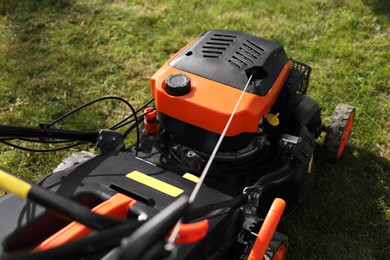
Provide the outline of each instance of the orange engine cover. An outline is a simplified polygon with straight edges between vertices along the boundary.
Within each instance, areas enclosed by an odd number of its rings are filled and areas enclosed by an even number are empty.
[[[248,133],[256,133],[260,120],[265,117],[272,107],[286,80],[291,69],[292,63],[287,57],[281,45],[264,39],[241,32],[233,31],[214,31],[206,31],[182,49],[165,63],[151,78],[151,88],[159,113],[172,122],[179,122],[190,125],[191,129],[200,128],[204,132],[208,132],[216,134],[221,134],[251,74],[252,79],[227,132],[226,137],[232,137]],[[191,133],[185,131],[186,138],[191,138]],[[172,75],[181,74],[173,80]],[[175,129],[176,135],[180,135],[180,131]],[[187,84],[185,87],[179,84]],[[169,123],[165,122],[165,127]]]

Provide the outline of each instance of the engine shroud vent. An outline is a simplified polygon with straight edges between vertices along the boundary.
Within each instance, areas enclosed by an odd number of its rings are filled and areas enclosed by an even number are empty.
[[[253,79],[254,83],[250,85],[247,91],[260,96],[266,95],[270,89],[286,63],[289,61],[283,48],[280,44],[238,31],[213,30],[202,33],[197,41],[190,45],[170,61],[169,65],[175,68],[239,89],[243,89],[250,75],[253,74]]]
[[[234,42],[237,37],[237,36],[226,34],[213,34],[214,37],[210,37],[209,41],[206,42],[202,47],[202,53],[204,58],[220,58],[224,53]]]

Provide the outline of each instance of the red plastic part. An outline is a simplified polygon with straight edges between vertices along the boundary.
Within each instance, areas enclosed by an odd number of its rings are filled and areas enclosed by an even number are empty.
[[[179,231],[178,236],[175,241],[175,243],[184,244],[188,244],[193,243],[203,238],[207,234],[208,228],[208,221],[207,219],[198,222],[185,224],[182,223],[180,226],[180,230]]]
[[[248,258],[248,260],[262,260],[269,244],[275,232],[286,205],[285,201],[279,198],[276,198],[270,208],[259,232],[257,238]]]
[[[153,134],[157,133],[158,129],[157,112],[157,110],[153,108],[149,107],[144,110],[144,113],[148,113],[144,115],[144,127],[145,131],[149,134]]]
[[[48,249],[64,244],[68,242],[85,236],[89,234],[93,230],[77,222],[74,221],[38,245],[33,251],[34,252],[42,251]],[[119,193],[117,193],[108,200],[100,204],[91,210],[99,214],[122,219],[126,219],[129,208],[138,201]]]
[[[146,114],[145,114],[144,118],[149,121],[153,121],[156,120],[157,114],[157,112],[154,108],[150,107],[149,107],[144,110],[144,113],[148,113]]]

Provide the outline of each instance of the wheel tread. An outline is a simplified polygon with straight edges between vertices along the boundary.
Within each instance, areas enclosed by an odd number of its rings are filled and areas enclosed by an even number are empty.
[[[327,132],[324,143],[324,147],[328,152],[328,157],[332,160],[339,160],[338,152],[341,142],[344,131],[349,119],[351,115],[355,113],[355,107],[349,105],[343,104],[338,104],[332,116]]]

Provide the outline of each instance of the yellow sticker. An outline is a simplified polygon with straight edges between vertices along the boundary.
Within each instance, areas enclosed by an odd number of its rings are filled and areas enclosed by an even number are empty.
[[[189,173],[185,173],[182,177],[196,183],[199,182],[199,177]]]
[[[134,171],[126,175],[126,177],[143,184],[149,187],[154,189],[171,196],[176,197],[184,192],[183,190],[172,185],[147,175],[137,171]]]

